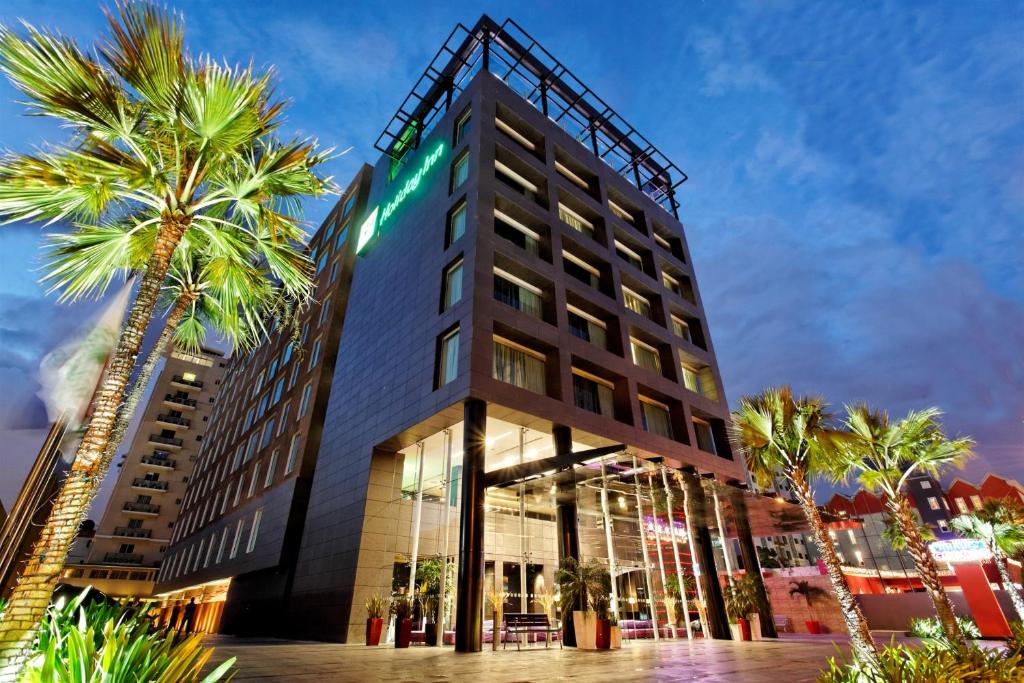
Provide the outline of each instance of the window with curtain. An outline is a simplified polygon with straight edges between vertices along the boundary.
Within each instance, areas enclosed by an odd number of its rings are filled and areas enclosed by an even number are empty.
[[[469,129],[471,118],[471,109],[467,107],[465,111],[461,113],[455,123],[454,138],[454,144],[457,145],[465,139],[465,136]]]
[[[447,310],[452,306],[460,301],[462,297],[462,286],[463,262],[461,258],[458,261],[452,264],[446,269],[444,279],[444,301],[443,310]]]
[[[675,335],[691,343],[691,337],[689,325],[682,320],[672,315],[672,328]]]
[[[648,301],[631,290],[623,287],[624,302],[627,308],[649,320],[653,320],[652,310]]]
[[[469,167],[469,156],[468,151],[463,154],[453,163],[451,175],[451,192],[458,188],[468,179]]]
[[[574,373],[573,378],[574,402],[577,407],[601,415],[611,417],[613,413],[613,393],[611,388],[594,380]]]
[[[645,431],[671,439],[673,436],[669,411],[663,406],[645,401],[640,401],[641,408],[642,426]]]
[[[568,318],[570,333],[577,337],[593,344],[601,348],[607,348],[607,336],[604,328],[588,319],[570,310],[568,313]]]
[[[559,219],[577,231],[585,234],[594,239],[594,228],[593,224],[582,216],[563,204],[559,203],[558,208]]]
[[[438,387],[444,386],[454,380],[458,373],[459,330],[455,329],[447,333],[442,339],[439,348]]]
[[[693,424],[695,434],[698,448],[703,451],[713,454],[717,454],[712,431],[710,424],[702,420],[694,419]]]
[[[539,394],[546,394],[545,367],[545,361],[527,352],[494,339],[493,358],[493,378]]]
[[[463,201],[455,208],[450,212],[448,220],[446,246],[449,246],[464,235],[466,224],[466,203]]]
[[[633,361],[638,366],[655,372],[661,375],[661,368],[660,357],[657,351],[651,347],[635,339],[631,338],[630,342]]]
[[[542,299],[539,294],[508,279],[495,272],[494,279],[494,295],[495,299],[532,316],[539,319],[543,319]]]

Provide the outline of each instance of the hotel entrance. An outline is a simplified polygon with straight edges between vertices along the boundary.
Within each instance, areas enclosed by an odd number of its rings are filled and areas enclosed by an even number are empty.
[[[665,464],[660,457],[636,453],[622,444],[595,446],[593,439],[563,439],[560,449],[558,434],[487,417],[483,444],[482,502],[477,536],[462,511],[467,487],[461,422],[395,452],[376,454],[371,484],[383,500],[369,502],[349,639],[355,641],[365,614],[360,608],[375,594],[407,607],[413,625],[408,637],[412,645],[455,646],[459,628],[485,648],[509,639],[502,616],[519,613],[544,614],[553,626],[573,617],[561,611],[558,569],[567,557],[609,573],[608,604],[624,640],[711,637],[728,637],[719,579],[742,568],[733,517],[736,489]],[[383,643],[403,640],[394,618],[385,619]],[[467,567],[466,555],[482,544],[482,564]]]

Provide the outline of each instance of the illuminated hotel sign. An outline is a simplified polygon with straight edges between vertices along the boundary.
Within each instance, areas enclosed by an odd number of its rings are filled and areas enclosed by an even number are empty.
[[[981,562],[990,558],[991,554],[983,541],[972,539],[953,539],[935,541],[929,544],[929,549],[935,559],[940,562],[955,563],[966,563]]]
[[[387,203],[376,207],[371,211],[360,226],[356,247],[356,254],[361,253],[366,246],[405,201],[418,187],[422,179],[437,163],[444,153],[444,142],[439,142],[435,148],[421,160],[421,163],[415,174],[407,178],[398,193]]]

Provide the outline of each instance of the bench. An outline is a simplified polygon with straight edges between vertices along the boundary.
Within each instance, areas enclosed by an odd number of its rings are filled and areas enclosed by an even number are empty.
[[[778,632],[793,632],[793,625],[792,620],[790,617],[782,615],[774,615],[774,624]]]
[[[515,636],[515,642],[519,651],[522,633],[528,636],[535,633],[544,635],[546,649],[550,644],[551,634],[559,631],[558,627],[550,624],[547,614],[539,613],[506,613],[504,617],[504,625],[507,636]],[[503,650],[507,645],[507,637],[503,645]],[[562,639],[558,638],[560,647],[562,647]]]

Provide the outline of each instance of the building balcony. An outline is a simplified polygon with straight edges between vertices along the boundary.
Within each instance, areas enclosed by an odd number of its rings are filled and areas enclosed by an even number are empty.
[[[172,394],[166,394],[163,400],[164,404],[176,409],[196,410],[197,405],[197,401],[194,399],[176,396]]]
[[[171,385],[186,389],[202,389],[204,385],[203,381],[196,379],[188,379],[180,375],[174,375],[171,381]]]
[[[176,429],[186,429],[190,428],[191,420],[183,417],[166,414],[158,414],[156,418],[156,422]]]
[[[176,461],[165,456],[154,455],[143,455],[141,458],[141,462],[153,469],[168,471],[172,471],[176,469]]]
[[[159,514],[160,510],[160,505],[148,503],[130,502],[126,502],[123,506],[123,511],[127,513],[148,516],[155,516]]]
[[[183,445],[183,439],[172,437],[167,437],[155,434],[150,434],[148,440],[151,445],[157,446],[161,446],[173,449],[181,449]]]
[[[132,488],[150,491],[165,492],[168,490],[168,482],[162,481],[157,481],[141,478],[135,478],[132,482]]]
[[[104,562],[114,564],[141,565],[143,560],[143,555],[139,553],[131,553],[109,552],[104,555]]]
[[[148,539],[152,537],[152,530],[132,527],[115,527],[112,535],[117,537],[136,538]]]

